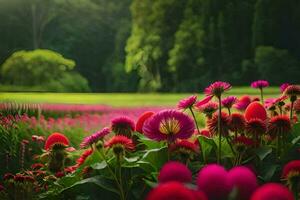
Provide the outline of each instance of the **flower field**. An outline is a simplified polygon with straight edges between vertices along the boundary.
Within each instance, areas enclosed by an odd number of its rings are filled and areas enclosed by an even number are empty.
[[[298,119],[300,112],[300,86],[285,83],[278,88],[269,86],[268,81],[260,80],[252,83],[250,89],[237,90],[228,83],[219,81],[211,84],[199,95],[184,94],[159,97],[159,94],[150,96],[145,102],[137,103],[140,96],[119,100],[116,93],[88,101],[89,95],[83,95],[81,100],[74,94],[58,97],[58,102],[34,93],[27,100],[24,94],[2,94],[0,122],[0,199],[71,199],[172,200],[299,200],[300,184],[300,125]],[[87,104],[78,104],[85,100]]]

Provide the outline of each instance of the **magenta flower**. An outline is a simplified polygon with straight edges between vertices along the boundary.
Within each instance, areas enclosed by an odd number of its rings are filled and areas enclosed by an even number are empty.
[[[198,174],[197,181],[197,185],[199,190],[204,192],[208,198],[209,200],[213,200],[228,199],[225,197],[227,197],[230,191],[230,186],[228,180],[228,176],[227,172],[222,166],[215,164],[209,164],[202,168]]]
[[[237,192],[237,200],[249,200],[252,194],[258,186],[256,175],[248,168],[243,166],[239,166],[231,169],[228,173],[228,178],[229,184],[232,189],[236,188]]]
[[[199,101],[194,105],[197,107],[199,107],[203,105],[208,103],[213,97],[214,96],[208,96],[206,97],[200,101]]]
[[[106,127],[101,130],[96,132],[89,136],[85,137],[83,141],[80,145],[81,148],[86,148],[84,147],[90,146],[95,143],[96,143],[105,136],[109,134],[110,133],[110,129],[107,127]]]
[[[258,80],[251,83],[251,85],[252,88],[257,88],[261,89],[269,86],[269,82],[265,80]]]
[[[135,124],[133,120],[125,116],[121,116],[121,117],[114,118],[111,122],[111,127],[112,131],[119,135],[119,134],[124,135],[128,137],[131,137],[132,132],[135,130]]]
[[[201,106],[198,106],[197,109],[199,111],[206,115],[206,117],[211,118],[214,112],[215,113],[218,109],[218,104],[214,102],[210,102]]]
[[[213,83],[209,86],[210,87],[205,88],[204,92],[206,95],[207,96],[217,96],[215,97],[220,98],[221,94],[226,91],[230,89],[231,87],[231,85],[229,83],[225,82],[218,81]]]
[[[230,109],[233,105],[234,104],[237,102],[237,98],[234,96],[229,96],[227,97],[222,100],[222,103],[223,107]]]
[[[183,183],[188,183],[192,181],[192,174],[190,170],[183,164],[179,162],[173,161],[166,163],[161,169],[159,173],[158,178],[159,183],[164,183],[172,181],[175,181]]]
[[[242,111],[246,109],[251,102],[252,102],[250,96],[246,95],[247,96],[242,96],[238,101],[233,107],[237,109]]]
[[[176,110],[168,109],[170,110],[164,110],[159,112],[155,114],[149,119],[146,121],[143,127],[143,133],[148,137],[151,139],[159,141],[165,140],[169,142],[173,142],[177,139],[186,139],[190,137],[193,133],[195,128],[195,126],[192,119],[187,115],[183,113]]]
[[[197,98],[198,97],[194,95],[189,97],[188,97],[184,99],[180,100],[177,106],[178,109],[182,109],[184,110],[190,108],[192,108],[195,103],[196,103]]]
[[[250,200],[280,200],[293,200],[295,199],[292,192],[287,188],[281,184],[275,183],[267,183],[257,189],[251,197]]]
[[[280,92],[283,93],[285,90],[290,84],[288,83],[285,83],[281,84],[280,88]]]

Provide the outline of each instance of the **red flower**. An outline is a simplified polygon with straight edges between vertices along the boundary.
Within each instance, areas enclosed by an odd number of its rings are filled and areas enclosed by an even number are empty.
[[[279,134],[285,134],[291,131],[291,124],[290,120],[288,116],[280,115],[281,116],[276,116],[271,118],[268,125],[268,133],[273,137],[278,135]]]
[[[114,148],[114,146],[120,146],[124,148],[125,150],[132,151],[136,148],[135,147],[132,140],[125,136],[121,135],[117,135],[113,137],[107,142],[106,142],[104,146],[110,148]]]
[[[145,112],[138,118],[135,129],[136,129],[137,132],[142,133],[143,133],[142,128],[143,130],[143,126],[146,120],[149,119],[153,114],[154,116],[154,112],[150,111],[146,111],[148,112]]]
[[[175,181],[183,183],[188,183],[192,181],[192,174],[190,170],[183,164],[179,162],[172,161],[167,163],[166,163],[161,169],[159,173],[158,178],[159,183],[164,183],[168,182]]]
[[[238,137],[233,139],[232,142],[234,144],[240,146],[240,145],[248,147],[254,146],[255,142],[251,139],[244,136],[238,136]]]
[[[284,95],[291,97],[289,98],[293,97],[296,97],[300,95],[300,86],[296,85],[289,85],[284,91]]]
[[[222,111],[221,118],[221,124],[222,126],[221,133],[223,136],[227,136],[229,132],[230,124],[229,126],[230,119],[227,113],[223,112]],[[218,133],[218,113],[214,114],[212,118],[208,120],[207,124],[208,128],[211,133],[216,134]]]
[[[60,171],[58,172],[56,172],[55,175],[57,178],[61,178],[61,177],[65,176],[64,172]]]
[[[268,183],[258,188],[251,197],[251,199],[249,200],[294,200],[294,197],[292,193],[287,188],[280,184],[276,183]]]
[[[192,153],[197,153],[198,149],[197,145],[196,144],[191,142],[187,140],[179,140],[181,141],[176,141],[174,144],[170,145],[170,151],[173,152],[179,150],[179,151],[182,150],[189,153],[189,154]]]
[[[245,110],[252,101],[250,97],[251,96],[249,96],[245,95],[247,96],[242,96],[238,101],[235,105],[234,103],[234,107],[239,110]]]
[[[266,123],[260,119],[254,118],[246,122],[246,128],[245,126],[247,133],[249,133],[256,136],[261,135],[265,133],[266,133],[267,130]]]
[[[40,163],[35,163],[31,165],[31,167],[33,170],[37,170],[43,168],[44,166],[44,164]]]
[[[299,176],[300,178],[300,160],[294,160],[292,161],[291,161],[284,166],[282,173],[282,177],[287,180],[292,177],[295,176]]]
[[[245,114],[245,118],[248,122],[251,119],[257,118],[263,120],[261,121],[265,121],[267,118],[267,113],[264,107],[258,102],[252,102],[246,109]]]
[[[93,153],[93,150],[89,149],[88,149],[86,150],[82,153],[82,154],[76,161],[76,162],[78,165],[79,166],[83,164],[87,158],[88,157]]]
[[[212,137],[212,135],[210,131],[206,129],[203,129],[200,131],[200,135],[210,138]]]
[[[4,173],[3,180],[7,180],[14,179],[14,175],[11,173],[6,173],[5,175]]]
[[[238,113],[234,113],[232,114],[231,114],[229,123],[230,127],[230,131],[231,130],[235,132],[240,132],[244,130],[245,129],[245,125],[246,123],[245,119],[243,115]]]
[[[135,124],[133,120],[125,116],[121,116],[121,117],[114,118],[111,122],[111,127],[112,131],[113,131],[117,134],[119,134],[124,135],[129,137],[134,130],[135,128]]]
[[[46,150],[53,149],[51,148],[55,145],[60,145],[66,147],[69,145],[69,141],[67,137],[64,135],[60,133],[54,132],[56,133],[53,133],[47,138],[44,149]]]
[[[196,200],[196,197],[195,197],[193,192],[185,187],[184,185],[178,182],[167,182],[169,183],[160,184],[149,193],[146,199],[147,200]],[[197,199],[200,200],[204,200],[202,199]]]
[[[230,84],[226,82],[217,81],[213,83],[209,86],[210,87],[205,88],[204,92],[206,95],[207,96],[216,96],[218,98],[220,97],[222,93],[230,89],[231,87],[231,85]]]

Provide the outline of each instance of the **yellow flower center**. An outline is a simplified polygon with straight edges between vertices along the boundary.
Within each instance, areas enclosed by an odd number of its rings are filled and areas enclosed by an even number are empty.
[[[160,122],[159,129],[160,132],[167,135],[172,135],[177,134],[180,130],[180,125],[179,121],[174,118],[168,118],[170,119],[166,119]]]

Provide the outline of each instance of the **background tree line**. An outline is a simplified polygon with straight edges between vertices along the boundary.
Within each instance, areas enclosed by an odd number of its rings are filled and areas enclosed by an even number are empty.
[[[7,60],[14,52],[22,50],[47,49],[57,52],[66,58],[73,60],[77,65],[70,70],[70,75],[63,76],[63,85],[69,85],[66,90],[79,91],[113,92],[118,91],[159,91],[186,92],[197,91],[212,81],[221,79],[236,85],[243,85],[255,79],[260,78],[268,79],[272,84],[279,84],[286,81],[295,82],[300,82],[300,0],[189,0],[184,1],[172,0],[42,0],[0,0],[0,64],[2,64],[0,83],[4,85],[14,84],[19,78],[11,78],[4,73],[7,68],[12,68],[16,69],[13,64],[7,67]],[[62,76],[53,77],[52,83],[62,79]],[[29,69],[36,71],[39,67],[39,63]],[[82,83],[76,88],[71,84]],[[34,73],[28,72],[24,77]],[[12,69],[10,75],[14,74]]]

